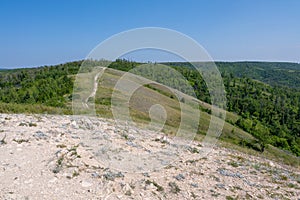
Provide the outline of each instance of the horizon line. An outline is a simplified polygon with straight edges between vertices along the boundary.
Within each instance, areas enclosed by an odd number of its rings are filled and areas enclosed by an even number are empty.
[[[276,60],[262,60],[258,59],[256,60],[250,59],[248,60],[245,59],[241,60],[215,60],[209,61],[211,60],[205,61],[192,61],[195,62],[219,62],[236,63],[251,62],[270,63],[285,63],[296,64],[300,64],[300,61],[296,61]],[[63,61],[58,63],[46,64],[36,64],[24,66],[8,67],[1,67],[0,65],[0,69],[4,70],[15,69],[32,68],[36,68],[50,66],[54,66],[67,63],[83,61],[89,59],[76,59],[78,60],[73,60]],[[131,62],[136,62],[147,63],[151,62],[152,63],[188,63],[188,61],[177,60],[163,61],[157,61],[151,60],[145,61],[129,59],[123,58],[119,58],[122,59],[127,60]]]

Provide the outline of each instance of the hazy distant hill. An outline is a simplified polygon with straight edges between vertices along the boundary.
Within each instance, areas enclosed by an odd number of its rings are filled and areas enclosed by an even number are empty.
[[[272,62],[236,62],[232,63],[218,62],[219,69],[224,72],[232,73],[234,76],[241,77],[247,77],[258,80],[264,82],[273,86],[285,86],[297,89],[300,89],[300,63],[294,63]]]
[[[241,78],[246,77],[264,82],[273,86],[281,86],[294,88],[300,90],[300,63],[274,62],[215,62],[219,69],[223,73],[227,73],[231,74],[235,77]],[[177,63],[165,63],[173,66],[190,66],[190,63],[181,63],[175,62]]]

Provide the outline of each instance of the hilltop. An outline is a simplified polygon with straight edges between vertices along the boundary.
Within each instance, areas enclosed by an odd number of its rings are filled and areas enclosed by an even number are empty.
[[[259,66],[276,78],[278,67],[283,66],[282,71],[293,70],[296,75],[299,71],[297,64],[289,63],[266,63],[262,62],[258,63],[242,62],[244,63],[217,63],[222,75],[227,95],[227,111],[226,122],[221,137],[224,142],[229,143],[248,152],[254,150],[255,155],[263,151],[263,155],[293,165],[299,165],[299,159],[294,156],[299,156],[300,148],[299,132],[300,128],[300,94],[297,88],[279,85],[272,86],[265,83],[257,76],[255,80],[248,77],[244,74],[238,73],[251,65]],[[83,61],[76,61],[54,66],[45,66],[37,68],[13,69],[0,72],[0,111],[6,113],[37,113],[60,114],[72,114],[72,102],[77,95],[73,92],[73,85]],[[161,103],[171,112],[166,122],[167,129],[164,133],[171,134],[178,124],[179,108],[179,99],[174,98],[171,91],[157,84],[150,84],[142,86],[138,93],[132,97],[131,114],[134,119],[142,123],[149,121],[148,111],[142,108],[154,102]],[[94,99],[89,103],[95,103],[96,115],[100,117],[111,118],[111,97],[114,85],[124,73],[143,63],[131,62],[124,60],[118,60],[111,63],[99,81],[98,89]],[[207,131],[211,113],[210,98],[206,85],[200,74],[186,63],[163,63],[176,70],[183,75],[194,89],[196,97],[199,101],[199,107],[201,116],[196,138],[200,140]],[[103,64],[103,61],[85,61],[86,73],[95,66]],[[298,76],[293,76],[291,72],[291,82],[297,82]],[[253,74],[257,74],[258,67],[253,67]],[[146,92],[151,95],[142,95]],[[179,88],[181,83],[177,82]],[[143,102],[143,104],[136,103]]]

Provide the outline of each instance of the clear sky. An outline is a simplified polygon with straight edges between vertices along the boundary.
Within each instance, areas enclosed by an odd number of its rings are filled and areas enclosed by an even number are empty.
[[[214,60],[234,61],[243,60],[274,61],[283,61],[300,62],[300,0],[181,0],[85,0],[25,0],[0,0],[0,7],[0,68],[36,66],[59,63],[82,59],[97,45],[106,38],[125,30],[141,27],[161,27],[173,29],[183,33],[193,38],[205,48]]]

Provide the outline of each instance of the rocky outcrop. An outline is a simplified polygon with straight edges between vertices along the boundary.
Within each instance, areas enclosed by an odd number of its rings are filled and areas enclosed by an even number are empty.
[[[14,114],[0,114],[0,199],[298,199],[300,195],[300,174],[299,169],[289,167],[261,158],[248,155],[232,150],[216,146],[211,153],[206,156],[201,156],[201,144],[195,141],[177,152],[178,145],[168,136],[147,132],[128,126],[116,126],[112,120],[74,116],[34,115]],[[141,166],[142,159],[135,155],[141,155],[141,158],[153,159],[155,167],[149,168],[147,159]],[[176,154],[175,159],[165,160],[169,152]],[[128,155],[133,155],[134,159],[130,162]],[[163,151],[168,147],[170,151]]]

